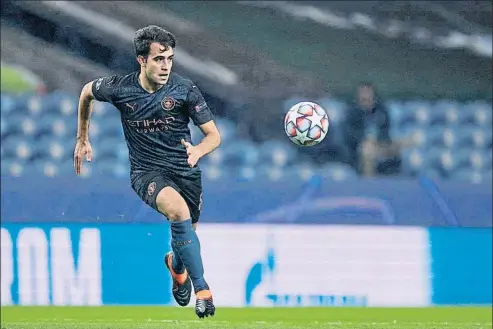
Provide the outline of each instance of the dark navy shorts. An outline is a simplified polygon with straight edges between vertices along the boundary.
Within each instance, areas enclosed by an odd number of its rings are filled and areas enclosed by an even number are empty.
[[[131,184],[133,189],[143,201],[154,209],[159,212],[156,202],[157,195],[163,188],[169,186],[173,188],[183,197],[187,204],[191,215],[192,223],[198,223],[202,207],[202,181],[200,172],[194,174],[188,177],[184,177],[158,171],[145,171],[147,172],[132,173],[131,178]]]

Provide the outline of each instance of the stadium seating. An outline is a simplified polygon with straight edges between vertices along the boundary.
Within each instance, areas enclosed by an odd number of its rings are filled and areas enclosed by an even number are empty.
[[[204,161],[214,162],[216,164],[222,164],[226,166],[233,167],[249,166],[253,166],[257,164],[259,156],[259,151],[255,144],[251,141],[247,140],[237,140],[235,141],[226,142],[224,146],[220,150],[218,149],[215,155],[211,154],[211,156],[204,159]]]
[[[420,100],[410,101],[389,100],[385,103],[391,119],[391,137],[396,139],[413,135],[418,145],[402,150],[402,174],[406,176],[426,175],[431,177],[479,182],[491,178],[492,158],[492,141],[491,104],[481,101],[463,103],[447,100],[432,102]],[[73,175],[73,163],[72,156],[77,128],[77,97],[62,91],[57,91],[44,95],[27,94],[21,95],[1,94],[2,176],[14,176],[34,174],[50,176]],[[317,165],[309,161],[309,157],[287,139],[264,141],[258,144],[247,138],[239,137],[235,122],[227,118],[218,117],[216,121],[223,138],[223,146],[201,161],[205,179],[236,178],[238,182],[256,179],[276,180],[286,177],[307,180],[315,174],[330,180],[344,180],[357,178],[357,174],[353,168],[345,164],[334,162]],[[126,179],[128,175],[128,150],[125,143],[118,110],[109,104],[97,102],[94,108],[90,131],[95,161],[84,168],[84,176],[105,175]],[[331,128],[328,138],[330,145],[344,143],[343,125],[349,104],[329,97],[315,100],[329,113]],[[203,136],[199,128],[190,123],[192,143],[198,143]],[[279,106],[284,111],[304,98],[294,97],[284,101]]]

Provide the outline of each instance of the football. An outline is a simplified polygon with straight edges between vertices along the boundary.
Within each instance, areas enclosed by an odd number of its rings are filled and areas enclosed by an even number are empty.
[[[301,146],[313,146],[321,142],[327,134],[329,126],[329,119],[325,110],[317,104],[312,102],[300,102],[290,108],[285,117],[285,132],[292,142]]]

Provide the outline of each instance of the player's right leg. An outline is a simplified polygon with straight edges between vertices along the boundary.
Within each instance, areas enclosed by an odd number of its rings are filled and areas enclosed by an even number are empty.
[[[142,200],[158,212],[163,213],[163,211],[160,211],[156,202],[157,196],[162,190],[168,186],[176,186],[166,175],[164,175],[160,172],[134,172],[131,176],[132,187]],[[173,296],[178,305],[183,306],[187,306],[190,302],[192,291],[192,284],[188,273],[179,255],[175,252],[168,252],[164,258],[164,262],[170,273],[173,281],[172,290]]]
[[[201,318],[214,315],[215,309],[211,293],[209,287],[204,278],[204,272],[200,249],[200,243],[192,224],[191,214],[188,206],[186,202],[176,189],[170,186],[165,186],[158,194],[156,198],[156,205],[159,211],[165,215],[170,220],[172,237],[171,243],[174,256],[180,258],[187,270],[193,284],[196,295],[196,314]]]

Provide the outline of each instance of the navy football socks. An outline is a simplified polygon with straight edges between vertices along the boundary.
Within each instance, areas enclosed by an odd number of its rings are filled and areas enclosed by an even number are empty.
[[[209,288],[203,276],[204,274],[203,265],[200,253],[200,243],[195,231],[192,226],[192,222],[189,218],[188,220],[179,222],[171,222],[171,230],[172,236],[171,243],[174,254],[179,256],[180,259],[186,268],[193,284],[195,292],[203,290],[208,290]],[[174,263],[175,256],[173,259],[173,270],[175,270]]]

